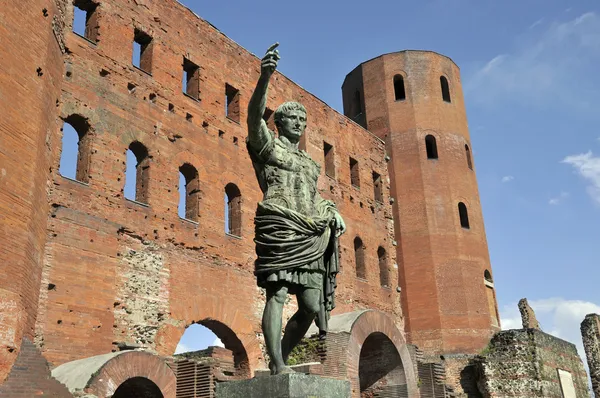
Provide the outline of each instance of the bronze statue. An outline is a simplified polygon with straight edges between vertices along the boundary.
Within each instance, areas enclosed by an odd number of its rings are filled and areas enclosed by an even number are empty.
[[[306,110],[302,104],[295,102],[286,102],[277,108],[274,117],[279,137],[269,130],[263,116],[266,106],[269,81],[280,59],[276,43],[268,49],[261,63],[261,74],[248,106],[248,132],[247,145],[260,187],[264,195],[262,202],[258,203],[255,219],[255,239],[257,258],[255,262],[255,273],[258,285],[266,289],[267,299],[263,315],[262,326],[267,350],[271,359],[269,366],[272,374],[288,373],[293,371],[285,365],[290,352],[300,342],[314,319],[322,335],[326,332],[329,313],[335,307],[334,292],[339,268],[337,242],[339,236],[345,232],[346,227],[333,202],[322,199],[317,190],[317,182],[321,167],[304,151],[297,148],[306,127]],[[286,325],[284,335],[281,340],[283,307],[288,294],[296,294],[299,308]]]

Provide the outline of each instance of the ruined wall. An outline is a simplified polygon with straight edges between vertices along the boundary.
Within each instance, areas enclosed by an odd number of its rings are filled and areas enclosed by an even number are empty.
[[[0,36],[2,43],[2,55],[0,59],[0,175],[0,383],[4,380],[17,357],[23,336],[33,340],[40,284],[48,207],[46,193],[50,162],[47,150],[50,137],[56,130],[56,102],[60,96],[63,68],[61,48],[52,26],[61,21],[60,10],[54,1],[46,0],[5,1],[0,8]]]
[[[596,397],[600,397],[600,316],[597,314],[588,314],[582,322],[581,325],[581,331],[583,343],[588,364],[593,391]]]
[[[59,125],[49,131],[48,148],[53,163],[49,189],[48,242],[45,249],[36,341],[52,365],[128,347],[142,347],[162,355],[172,355],[185,327],[198,321],[212,329],[233,352],[245,351],[252,370],[262,364],[259,327],[264,297],[252,274],[254,261],[253,214],[261,195],[244,142],[247,134],[245,124],[247,104],[259,74],[259,60],[177,2],[126,0],[99,2],[94,14],[94,41],[72,34],[69,21],[64,35],[66,72],[55,122],[77,115],[89,126],[83,156],[87,162],[75,181],[58,174],[62,133]],[[322,196],[335,201],[349,229],[341,239],[342,270],[338,282],[336,314],[360,308],[376,308],[391,316],[400,330],[404,330],[398,293],[393,286],[381,287],[377,251],[381,245],[387,252],[387,267],[392,281],[397,281],[392,219],[384,142],[336,112],[277,72],[273,77],[267,106],[272,110],[285,100],[300,100],[308,109],[308,124],[304,146],[313,159],[324,164],[324,141],[333,146],[335,172],[326,177],[323,166],[319,186]],[[123,198],[126,149],[137,140],[149,150],[143,182],[147,192],[143,204]],[[197,168],[199,177],[196,221],[178,217],[178,170],[185,162]],[[241,237],[224,234],[224,187],[229,183],[235,183],[241,192]],[[151,65],[146,72],[132,65],[132,50],[135,30],[152,37]],[[184,58],[199,65],[199,99],[181,92]],[[353,239],[360,235],[365,247],[366,278],[356,278]],[[239,122],[225,115],[226,84],[239,90]],[[360,187],[351,186],[349,156],[359,161]],[[373,172],[383,176],[383,201],[374,200]],[[72,20],[73,5],[66,6],[67,21]]]
[[[570,397],[569,391],[574,392],[577,397],[590,397],[587,382],[587,376],[581,360],[574,345],[570,343],[535,329],[505,330],[496,334],[481,357],[474,360],[478,375],[477,385],[483,397],[528,397],[561,398],[565,396]]]

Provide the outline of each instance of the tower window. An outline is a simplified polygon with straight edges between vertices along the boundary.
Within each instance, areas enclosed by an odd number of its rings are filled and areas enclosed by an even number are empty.
[[[178,212],[179,216],[186,219],[197,222],[199,217],[199,204],[200,190],[199,173],[195,167],[188,163],[184,163],[179,169],[179,193],[180,197],[179,201]]]
[[[384,248],[380,246],[377,251],[379,265],[380,275],[380,285],[384,287],[390,287],[389,275],[389,271],[387,261],[387,254]]]
[[[126,164],[125,185],[124,194],[125,198],[141,203],[148,204],[149,162],[148,150],[144,145],[137,141],[130,143],[126,156]]]
[[[485,282],[490,283],[488,284],[493,284],[493,280],[491,274],[489,270],[485,270],[484,273],[484,278]]]
[[[240,237],[241,233],[241,193],[238,187],[232,183],[228,183],[225,188],[225,207],[226,205],[225,214],[225,232],[228,234]]]
[[[355,117],[361,114],[362,114],[362,105],[361,94],[359,90],[356,90],[354,94],[352,105],[352,111],[353,117]]]
[[[497,311],[496,298],[493,281],[489,270],[484,270],[484,283],[485,285],[488,304],[488,308],[490,316],[490,319],[492,326],[499,326],[499,321],[498,323],[499,315]]]
[[[240,122],[240,95],[239,90],[228,84],[225,84],[225,109],[226,117],[238,123]]]
[[[84,117],[75,114],[65,118],[62,130],[63,134],[62,141],[62,149],[60,161],[59,171],[62,176],[86,183],[89,181],[89,170],[91,155],[91,136],[89,123]]]
[[[394,76],[394,87],[395,99],[396,101],[405,100],[406,98],[404,79],[403,76],[398,74]]]
[[[96,12],[98,4],[88,0],[76,0],[74,4],[73,32],[87,39],[92,42],[97,42],[99,29],[98,25],[97,12]]]
[[[276,131],[276,127],[274,121],[274,112],[273,110],[269,108],[265,108],[264,114],[263,115],[263,119],[267,125],[268,128],[272,131]]]
[[[200,96],[200,91],[199,66],[194,63],[186,58],[184,58],[183,63],[183,92],[194,99],[199,100]]]
[[[468,214],[466,206],[463,202],[459,202],[458,207],[459,215],[461,226],[461,227],[466,229],[470,229],[469,220]]]
[[[333,146],[324,141],[323,144],[324,151],[325,169],[325,174],[331,178],[335,178],[335,170],[334,155],[334,151]]]
[[[441,87],[442,97],[444,101],[450,103],[451,101],[449,85],[447,78],[444,76],[440,76],[440,81]]]
[[[383,202],[383,190],[381,176],[373,170],[372,175],[373,179],[374,195],[374,199],[378,202]]]
[[[355,186],[355,187],[359,188],[360,186],[359,168],[358,161],[350,157],[349,161],[350,169],[350,175],[351,185]]]
[[[153,40],[151,36],[144,32],[138,29],[135,29],[134,33],[133,54],[133,58],[132,62],[134,66],[150,74],[151,74],[152,70],[152,60]]]
[[[471,156],[470,150],[468,145],[466,143],[465,145],[465,151],[467,162],[468,167],[472,170],[473,168]]]
[[[433,135],[427,135],[425,138],[426,150],[428,159],[438,159],[438,153],[436,139]]]
[[[366,279],[366,271],[364,255],[364,246],[362,240],[357,236],[354,240],[354,250],[355,256],[356,272],[356,276],[359,278]]]

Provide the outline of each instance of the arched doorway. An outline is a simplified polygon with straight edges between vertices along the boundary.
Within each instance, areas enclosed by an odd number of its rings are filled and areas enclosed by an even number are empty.
[[[384,334],[380,332],[374,332],[369,335],[364,342],[360,351],[359,368],[359,375],[360,391],[361,397],[400,396],[408,396],[407,385],[403,364],[399,354],[393,342]]]
[[[112,396],[112,398],[164,398],[164,397],[159,387],[152,381],[144,377],[134,377],[128,379],[120,385]]]

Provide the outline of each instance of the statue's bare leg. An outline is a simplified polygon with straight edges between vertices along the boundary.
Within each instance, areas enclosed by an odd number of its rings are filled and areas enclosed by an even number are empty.
[[[291,317],[286,326],[284,335],[281,344],[283,360],[287,362],[288,357],[295,346],[299,343],[306,333],[320,308],[320,303],[321,293],[319,289],[310,288],[304,289],[297,295],[299,310]]]
[[[267,291],[267,300],[263,314],[262,325],[267,351],[271,359],[269,366],[272,374],[278,374],[290,371],[285,365],[282,354],[281,345],[282,317],[283,306],[287,297],[288,289],[286,286],[275,286]]]

